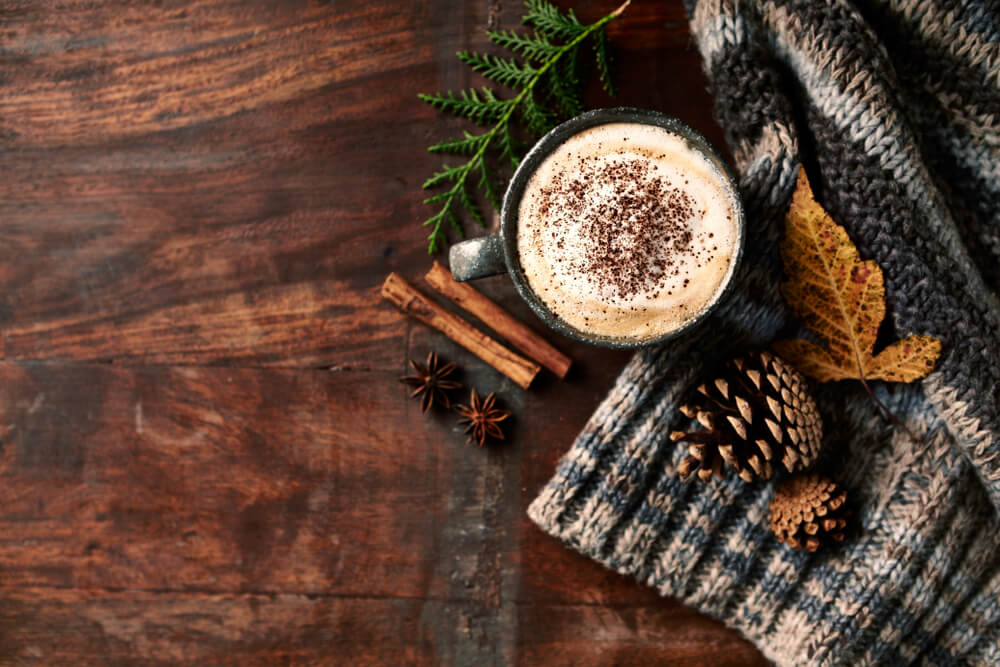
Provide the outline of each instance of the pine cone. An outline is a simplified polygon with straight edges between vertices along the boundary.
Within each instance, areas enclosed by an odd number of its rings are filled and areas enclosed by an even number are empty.
[[[698,387],[699,399],[696,404],[680,407],[683,414],[698,421],[706,429],[689,432],[676,431],[670,434],[671,440],[689,442],[689,455],[677,467],[679,475],[686,476],[696,470],[701,479],[706,480],[714,473],[721,478],[725,464],[732,466],[743,481],[771,478],[779,464],[790,473],[809,467],[818,455],[822,436],[822,422],[804,378],[788,364],[769,352],[761,351],[726,363],[718,379]]]
[[[814,552],[827,543],[842,542],[845,538],[844,530],[847,524],[846,491],[839,488],[837,484],[815,473],[796,475],[786,480],[777,487],[770,504],[770,528],[779,540],[796,549]]]

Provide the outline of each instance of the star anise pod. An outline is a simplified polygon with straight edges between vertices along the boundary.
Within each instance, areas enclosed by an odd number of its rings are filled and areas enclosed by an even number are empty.
[[[462,405],[456,406],[455,410],[461,417],[459,424],[466,424],[465,432],[468,436],[467,442],[471,445],[474,441],[482,448],[488,435],[498,440],[504,440],[504,435],[499,423],[509,417],[510,413],[495,407],[495,396],[492,392],[483,400],[473,388],[470,399],[470,405],[466,406]]]
[[[447,392],[462,386],[459,382],[446,379],[456,370],[456,364],[448,363],[439,367],[436,353],[431,351],[428,355],[425,365],[411,359],[410,363],[416,375],[401,377],[400,381],[415,388],[409,396],[414,397],[421,396],[422,411],[426,412],[432,405],[436,403],[448,409],[451,405]]]

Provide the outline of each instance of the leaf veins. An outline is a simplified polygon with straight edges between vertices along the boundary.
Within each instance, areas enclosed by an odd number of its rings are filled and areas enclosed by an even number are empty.
[[[882,270],[873,260],[862,260],[844,228],[836,224],[815,200],[804,170],[800,166],[796,190],[786,217],[786,235],[780,249],[788,281],[782,284],[782,292],[788,304],[805,325],[820,341],[821,345],[802,339],[779,341],[774,344],[775,351],[805,374],[822,382],[849,379],[912,382],[925,376],[932,370],[941,352],[939,339],[923,335],[913,335],[889,345],[877,355],[873,354],[878,331],[885,315],[885,291]]]

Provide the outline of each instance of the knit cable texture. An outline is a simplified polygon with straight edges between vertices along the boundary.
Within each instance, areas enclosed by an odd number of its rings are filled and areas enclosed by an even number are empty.
[[[1000,665],[1000,212],[1000,12],[986,4],[917,0],[829,0],[688,0],[691,27],[716,99],[716,114],[736,163],[748,221],[747,247],[733,295],[695,331],[678,341],[640,352],[632,359],[528,511],[538,526],[584,554],[700,609],[739,630],[779,665],[889,664]],[[704,483],[678,481],[674,470],[686,453],[667,436],[687,423],[677,408],[703,375],[722,359],[768,343],[794,322],[780,296],[781,265],[777,246],[799,163],[804,163],[823,206],[847,229],[863,257],[876,260],[883,269],[894,334],[924,333],[942,339],[943,354],[934,372],[919,385],[875,385],[878,397],[922,439],[920,445],[882,418],[857,382],[812,385],[826,426],[823,468],[847,488],[856,508],[855,531],[841,548],[818,554],[798,553],[772,539],[766,521],[771,484],[745,484],[733,476]]]

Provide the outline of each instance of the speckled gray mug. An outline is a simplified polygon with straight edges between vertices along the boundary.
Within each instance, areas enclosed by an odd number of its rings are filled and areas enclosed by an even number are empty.
[[[691,329],[713,310],[730,290],[744,244],[745,228],[743,207],[731,172],[720,155],[702,135],[677,119],[655,111],[630,108],[612,108],[588,111],[557,126],[536,143],[517,168],[506,191],[502,205],[499,235],[482,237],[452,245],[449,256],[451,270],[455,280],[462,281],[508,272],[519,294],[548,326],[571,338],[602,347],[626,349],[649,346],[674,338]],[[621,339],[597,335],[573,327],[553,313],[531,288],[520,264],[517,242],[518,217],[522,195],[537,167],[567,139],[587,129],[609,123],[637,123],[661,127],[684,139],[689,147],[703,155],[723,175],[734,205],[737,237],[730,271],[714,298],[698,315],[678,328],[648,340]]]

